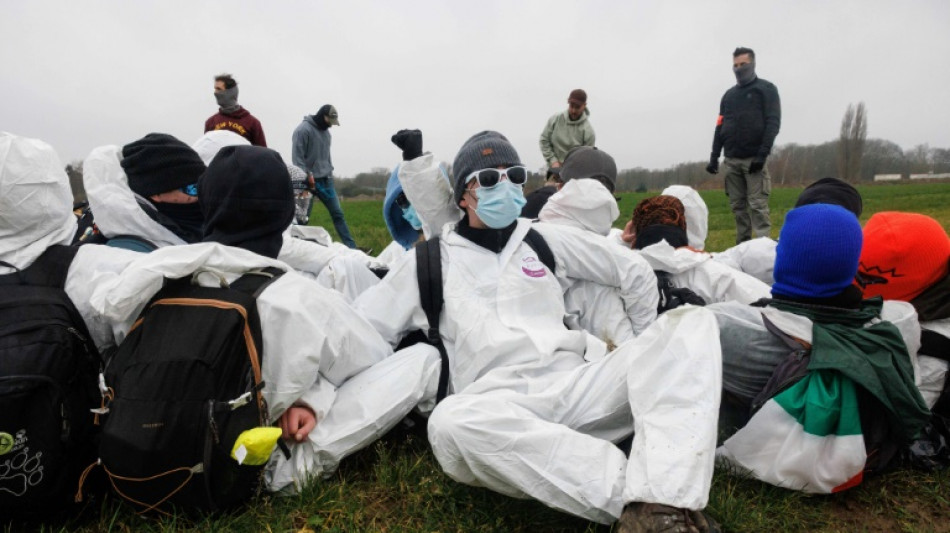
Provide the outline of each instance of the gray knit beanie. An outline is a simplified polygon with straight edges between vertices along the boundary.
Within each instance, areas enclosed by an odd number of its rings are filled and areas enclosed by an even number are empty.
[[[494,131],[483,131],[469,138],[460,149],[453,163],[453,169],[455,188],[454,192],[455,202],[457,206],[461,200],[465,190],[464,180],[473,172],[487,168],[495,168],[501,166],[508,166],[523,165],[515,149],[504,135]]]
[[[560,170],[560,176],[565,183],[573,179],[599,179],[610,191],[614,193],[617,175],[617,167],[613,158],[608,154],[594,147],[586,146],[580,146],[572,149],[565,158]]]

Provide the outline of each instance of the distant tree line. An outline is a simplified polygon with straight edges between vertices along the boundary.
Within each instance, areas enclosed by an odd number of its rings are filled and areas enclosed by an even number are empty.
[[[825,176],[840,177],[854,183],[871,182],[876,174],[900,174],[906,178],[909,174],[950,172],[950,149],[935,148],[922,144],[905,151],[894,142],[881,139],[865,139],[856,176],[839,172],[838,140],[815,145],[786,144],[775,147],[767,162],[773,185],[780,186],[792,186],[805,185]],[[706,160],[678,164],[662,171],[640,168],[619,171],[617,191],[641,191],[662,189],[671,184],[686,184],[698,189],[723,188],[722,175],[711,175],[705,172]]]

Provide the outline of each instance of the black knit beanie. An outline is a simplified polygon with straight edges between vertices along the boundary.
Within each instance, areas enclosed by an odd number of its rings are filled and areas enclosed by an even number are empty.
[[[267,257],[276,258],[282,245],[282,233],[291,224],[294,214],[293,190],[287,166],[276,151],[259,146],[227,146],[219,152],[198,182],[198,197],[205,220],[203,240],[243,248]]]
[[[841,206],[855,214],[855,216],[860,217],[863,209],[863,202],[859,192],[851,184],[836,178],[826,177],[813,182],[801,192],[796,202],[795,207],[811,204],[829,204]]]
[[[469,138],[460,149],[453,164],[453,170],[455,187],[454,194],[456,205],[460,202],[465,190],[464,180],[474,171],[489,168],[495,168],[501,166],[508,166],[523,165],[515,149],[504,135],[494,131],[483,131]]]
[[[199,155],[189,146],[171,135],[159,133],[150,133],[141,139],[125,145],[122,150],[123,157],[121,164],[128,178],[129,187],[137,194],[146,197],[171,191],[196,183],[206,167]]]

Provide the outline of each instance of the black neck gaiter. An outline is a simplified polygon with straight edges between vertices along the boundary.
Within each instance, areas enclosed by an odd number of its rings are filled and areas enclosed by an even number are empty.
[[[482,247],[495,253],[500,253],[507,243],[517,225],[517,220],[505,228],[497,229],[490,228],[480,229],[474,228],[470,226],[467,214],[457,224],[456,230],[459,235]]]

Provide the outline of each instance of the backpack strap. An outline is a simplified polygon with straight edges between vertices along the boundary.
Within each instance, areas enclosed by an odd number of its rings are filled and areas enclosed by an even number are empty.
[[[524,238],[524,242],[536,252],[541,262],[553,273],[555,272],[556,263],[554,255],[542,235],[535,228],[530,228]]]
[[[0,285],[27,285],[51,287],[60,289],[64,288],[70,265],[78,250],[74,247],[62,245],[53,245],[45,250],[29,267],[21,270],[8,263],[2,262],[5,266],[16,269],[15,273],[0,276]]]
[[[950,338],[944,336],[932,330],[923,329],[921,332],[921,347],[917,353],[946,361],[950,361]]]
[[[264,269],[252,271],[246,273],[229,285],[231,288],[249,294],[256,300],[264,290],[283,275],[285,271],[275,267],[268,267]]]
[[[810,362],[811,350],[811,345],[803,340],[792,337],[779,328],[763,314],[762,319],[764,325],[768,331],[780,339],[791,350],[788,354],[775,368],[762,391],[757,394],[751,405],[750,414],[754,414],[770,399],[800,380],[808,374],[808,366]]]
[[[439,331],[439,318],[443,305],[443,288],[440,243],[440,238],[437,236],[416,245],[417,277],[420,293],[420,301],[428,322],[429,327],[426,333],[427,341],[438,349],[440,355],[441,367],[438,385],[436,401],[440,402],[447,394],[449,378],[449,362],[447,353]]]

